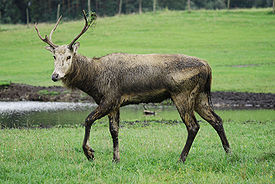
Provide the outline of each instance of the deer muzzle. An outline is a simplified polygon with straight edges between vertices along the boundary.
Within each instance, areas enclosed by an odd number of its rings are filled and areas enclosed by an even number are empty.
[[[56,73],[55,73],[53,74],[52,75],[52,80],[55,82],[59,80],[58,76],[59,77],[60,76]]]

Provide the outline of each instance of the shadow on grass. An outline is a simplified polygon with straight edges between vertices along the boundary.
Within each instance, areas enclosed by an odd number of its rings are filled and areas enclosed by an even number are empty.
[[[270,152],[268,153],[264,153],[258,157],[255,159],[260,162],[271,161],[275,160],[275,153],[274,152]]]
[[[239,163],[243,162],[243,160],[239,154],[234,153],[230,153],[225,155],[225,159],[228,163],[229,162],[233,164],[235,163]]]

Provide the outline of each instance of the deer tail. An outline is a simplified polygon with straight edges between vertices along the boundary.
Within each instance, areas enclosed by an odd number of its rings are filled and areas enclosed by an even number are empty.
[[[208,71],[207,80],[205,86],[205,93],[206,93],[208,98],[208,102],[211,108],[213,109],[213,104],[211,98],[211,90],[212,76],[212,72],[210,67],[208,65]]]

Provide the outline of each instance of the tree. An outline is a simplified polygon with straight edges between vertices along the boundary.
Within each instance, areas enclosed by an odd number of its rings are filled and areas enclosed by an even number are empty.
[[[140,12],[139,13],[150,11],[155,11],[159,8],[162,9],[167,8],[173,10],[186,10],[191,11],[191,9],[217,9],[232,8],[271,7],[274,9],[272,11],[275,15],[275,4],[274,0],[191,0],[123,0],[90,0],[91,10],[95,11],[100,16],[112,16],[116,14]],[[60,4],[60,13],[68,20],[79,18],[82,9],[87,10],[87,0],[0,0],[0,23],[26,23],[26,8],[28,8],[30,22],[42,22],[55,21],[57,16],[58,4]],[[31,2],[30,6],[27,5]]]
[[[275,12],[275,0],[273,0],[273,15]]]
[[[24,22],[25,24],[25,14],[26,6],[25,6],[21,12],[17,5],[15,5],[15,1],[13,0],[0,0],[0,10],[1,18],[0,23],[19,23]]]
[[[91,8],[90,10],[91,4],[90,0],[87,0],[88,12],[90,18],[91,12]]]
[[[188,0],[187,5],[188,3],[188,12],[191,12],[191,9],[190,2],[191,4],[190,0]]]
[[[139,0],[139,14],[143,13],[142,12],[142,0]]]
[[[156,8],[157,0],[153,0],[153,12],[157,11],[156,10]]]
[[[122,6],[122,0],[119,0],[119,10],[118,14],[120,15],[121,14]]]

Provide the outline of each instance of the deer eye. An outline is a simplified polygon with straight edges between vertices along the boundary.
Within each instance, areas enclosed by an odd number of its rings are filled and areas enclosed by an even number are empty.
[[[53,56],[54,59],[57,59],[55,58],[57,57]]]
[[[70,56],[68,56],[67,59],[68,60],[72,57]]]

